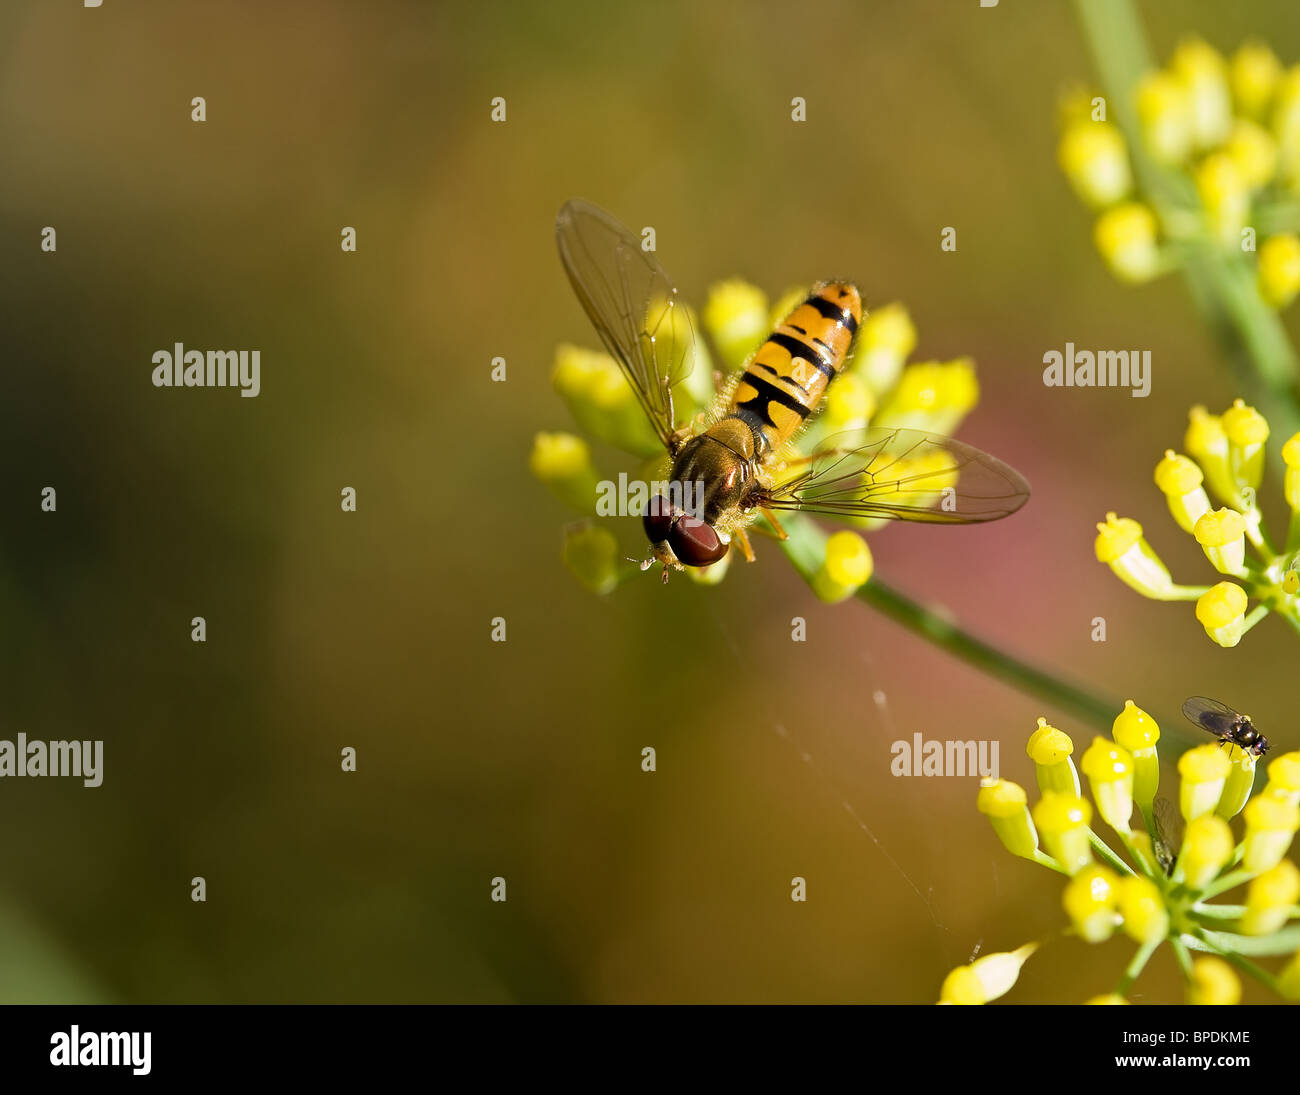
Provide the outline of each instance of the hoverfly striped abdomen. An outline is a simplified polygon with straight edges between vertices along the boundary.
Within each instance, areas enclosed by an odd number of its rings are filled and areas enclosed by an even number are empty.
[[[852,284],[831,282],[818,286],[811,295],[785,318],[750,360],[733,393],[730,416],[742,419],[754,432],[765,452],[775,451],[794,434],[817,407],[829,383],[843,369],[855,332],[862,318],[861,298]]]

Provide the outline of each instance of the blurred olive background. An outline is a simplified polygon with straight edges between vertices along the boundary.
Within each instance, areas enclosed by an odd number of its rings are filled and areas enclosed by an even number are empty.
[[[858,603],[819,605],[770,543],[715,590],[645,578],[600,601],[577,587],[558,559],[566,512],[526,471],[534,432],[570,426],[548,378],[557,341],[595,342],[554,255],[553,214],[575,194],[658,231],[658,255],[691,300],[722,276],[743,275],[772,292],[830,275],[856,278],[869,305],[905,301],[921,330],[917,357],[975,356],[984,398],[961,434],[1023,470],[1035,496],[1015,519],[979,529],[890,528],[872,537],[878,574],[1004,646],[1106,694],[1167,713],[1196,691],[1248,709],[1278,746],[1293,747],[1294,636],[1269,619],[1232,652],[1211,645],[1187,606],[1142,601],[1093,559],[1094,524],[1110,508],[1138,518],[1178,578],[1201,583],[1211,571],[1150,482],[1155,460],[1181,439],[1190,403],[1222,409],[1236,393],[1223,359],[1176,276],[1137,290],[1114,282],[1092,249],[1090,219],[1055,168],[1055,104],[1065,85],[1094,79],[1071,8],[1064,3],[702,4],[288,2],[43,4],[30,0],[0,9],[0,338],[4,365],[0,404],[0,737],[105,739],[105,783],[6,779],[0,787],[0,999],[75,1001],[932,1001],[952,965],[1052,933],[1063,923],[1054,877],[1006,854],[974,809],[975,780],[892,778],[890,743],[912,736],[1000,740],[1003,774],[1033,785],[1022,744],[1040,714],[1087,741],[1091,730],[941,654]],[[1143,6],[1157,58],[1190,29],[1226,50],[1257,34],[1288,63],[1300,59],[1300,28],[1287,4],[1201,3]],[[1068,1002],[1111,989],[1132,948],[1057,941],[1030,963],[1012,1000]],[[262,392],[154,389],[150,354],[174,344],[262,350]],[[1153,393],[1043,388],[1042,353],[1065,345],[1152,350]],[[1139,984],[1141,999],[1178,998],[1173,961],[1163,954]],[[629,554],[642,550],[636,521],[615,525]],[[340,252],[341,227],[358,229],[358,253]],[[494,616],[508,619],[508,643],[488,641]],[[43,226],[57,227],[58,253],[39,251]],[[942,227],[958,228],[958,252],[939,251]],[[643,746],[658,749],[658,773],[639,771]],[[791,617],[808,619],[808,642],[790,642]],[[340,772],[342,747],[358,749],[359,772]],[[59,511],[40,513],[40,488],[53,485]],[[357,488],[358,513],[339,511],[343,486]],[[207,617],[207,644],[189,640],[194,615]],[[508,382],[489,382],[493,357],[508,359]],[[508,903],[488,900],[496,875],[508,879]],[[793,876],[807,878],[807,904],[789,900]],[[790,122],[793,96],[807,98],[808,122]],[[506,97],[507,123],[489,121],[493,96]],[[1107,618],[1108,642],[1089,640],[1093,617]],[[196,875],[207,879],[207,903],[189,900]]]

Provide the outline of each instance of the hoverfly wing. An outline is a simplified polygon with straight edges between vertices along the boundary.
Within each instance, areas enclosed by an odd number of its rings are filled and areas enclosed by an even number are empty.
[[[873,428],[827,438],[794,473],[766,492],[760,503],[774,509],[793,509],[840,517],[881,518],[944,524],[963,524],[996,520],[1014,513],[1027,501],[1030,491],[1024,478],[1005,463],[970,445],[948,438],[908,428]]]
[[[643,251],[639,239],[627,228],[598,207],[576,198],[565,203],[557,217],[556,231],[559,254],[573,288],[606,348],[619,364],[661,441],[667,446],[676,426],[670,413],[670,388],[689,376],[695,360],[693,325],[686,307],[677,307],[676,288],[652,254]]]
[[[1222,735],[1229,734],[1240,717],[1235,711],[1218,701],[1205,697],[1196,696],[1186,699],[1182,706],[1183,713],[1188,720],[1213,734]]]

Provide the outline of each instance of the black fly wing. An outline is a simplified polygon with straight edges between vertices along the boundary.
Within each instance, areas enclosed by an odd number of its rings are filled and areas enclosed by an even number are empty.
[[[694,363],[695,332],[687,308],[677,306],[677,289],[652,254],[644,251],[637,236],[610,215],[588,202],[575,199],[566,202],[557,215],[556,232],[560,257],[573,288],[608,352],[619,364],[661,441],[667,446],[677,425],[672,421],[670,388],[689,376]]]
[[[795,467],[796,474],[760,494],[758,504],[774,509],[799,510],[840,517],[883,518],[943,524],[964,524],[996,520],[1012,514],[1028,500],[1030,489],[1024,478],[1007,464],[972,446],[952,439],[908,428],[875,428],[829,438],[805,461]]]
[[[1151,834],[1154,852],[1167,877],[1171,873],[1181,847],[1185,825],[1181,813],[1171,800],[1162,796],[1157,796],[1154,801],[1153,816],[1155,832]]]
[[[1232,709],[1218,701],[1205,697],[1196,696],[1186,699],[1182,706],[1183,713],[1188,720],[1211,733],[1222,736],[1231,732],[1241,716]]]

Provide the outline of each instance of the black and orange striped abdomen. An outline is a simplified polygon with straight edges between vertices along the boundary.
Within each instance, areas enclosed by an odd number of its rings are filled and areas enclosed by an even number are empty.
[[[852,284],[832,282],[821,285],[783,320],[751,359],[734,392],[728,416],[743,419],[766,443],[767,451],[774,451],[790,438],[816,408],[831,380],[843,369],[852,340],[862,315],[860,294]]]

